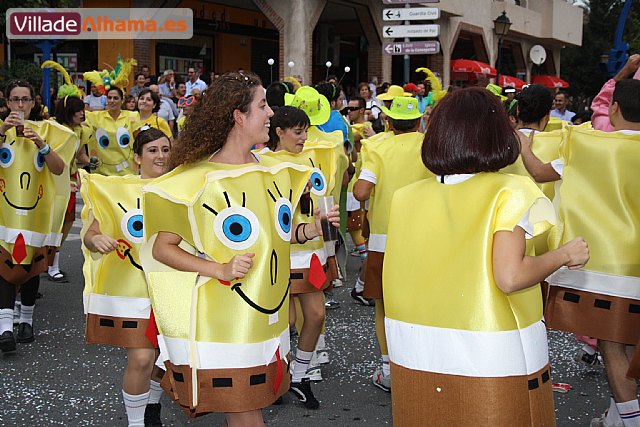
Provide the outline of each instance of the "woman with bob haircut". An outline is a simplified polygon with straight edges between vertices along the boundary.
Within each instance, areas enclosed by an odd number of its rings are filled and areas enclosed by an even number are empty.
[[[499,99],[483,88],[466,88],[448,95],[434,108],[422,148],[423,164],[437,176],[417,182],[396,191],[392,202],[383,277],[386,312],[386,327],[392,375],[394,426],[406,426],[420,424],[470,426],[555,426],[545,325],[542,319],[542,298],[539,282],[563,265],[575,270],[584,266],[589,257],[586,243],[580,237],[539,257],[529,256],[526,240],[550,228],[555,220],[553,205],[530,179],[496,172],[514,161],[518,155],[518,140]]]
[[[291,243],[303,243],[320,235],[322,231],[317,210],[317,222],[310,224],[294,224],[293,213],[312,173],[309,167],[276,162],[251,151],[252,146],[268,142],[272,110],[267,104],[261,81],[254,73],[226,73],[213,82],[186,122],[169,162],[175,169],[144,188],[144,211],[168,213],[145,217],[145,236],[152,258],[141,257],[143,268],[148,275],[150,294],[159,334],[158,339],[167,372],[167,388],[189,417],[214,412],[224,412],[227,426],[264,426],[261,409],[271,404],[288,390],[287,359],[290,344],[288,323],[290,252]],[[327,214],[328,221],[339,227],[338,206]]]

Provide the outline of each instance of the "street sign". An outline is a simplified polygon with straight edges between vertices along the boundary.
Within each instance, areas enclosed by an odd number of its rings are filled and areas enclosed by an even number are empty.
[[[386,53],[390,55],[401,55],[424,54],[437,54],[440,50],[440,43],[437,41],[416,41],[413,42],[384,43],[383,48]]]
[[[417,3],[439,3],[440,0],[383,0],[383,4],[398,4]]]
[[[407,25],[385,26],[383,28],[383,37],[388,38],[415,37],[438,37],[439,35],[440,26],[436,24],[431,25]]]
[[[433,8],[425,7],[423,8],[401,8],[383,9],[383,21],[408,20],[435,20],[440,18],[440,8]]]

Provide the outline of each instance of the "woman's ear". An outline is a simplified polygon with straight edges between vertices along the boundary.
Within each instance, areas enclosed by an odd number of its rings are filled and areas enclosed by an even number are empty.
[[[244,119],[244,115],[239,109],[235,109],[233,113],[234,122],[241,125],[242,124]]]
[[[284,136],[285,132],[281,127],[276,127],[275,131],[277,136],[278,136],[279,140],[280,139]]]
[[[138,164],[138,169],[141,162],[141,156],[140,156],[136,153],[134,153],[134,161],[137,166]]]

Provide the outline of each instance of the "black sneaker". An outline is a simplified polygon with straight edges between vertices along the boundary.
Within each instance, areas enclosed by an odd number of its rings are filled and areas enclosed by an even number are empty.
[[[363,295],[363,291],[357,292],[355,288],[353,288],[350,294],[353,299],[357,302],[365,306],[375,306],[375,299],[369,299],[364,297]]]
[[[309,378],[304,378],[299,382],[291,382],[290,389],[289,391],[292,392],[307,409],[312,409],[314,410],[319,408],[319,401],[315,397],[311,390],[311,385]]]
[[[16,342],[12,331],[4,331],[0,337],[0,352],[5,353],[12,352],[16,350]]]
[[[34,336],[33,329],[32,325],[25,322],[21,322],[18,327],[18,332],[15,340],[19,343],[29,343],[34,341]]]
[[[155,404],[147,404],[145,410],[144,419],[144,423],[145,427],[162,427],[163,425],[161,421],[161,406],[160,402]]]

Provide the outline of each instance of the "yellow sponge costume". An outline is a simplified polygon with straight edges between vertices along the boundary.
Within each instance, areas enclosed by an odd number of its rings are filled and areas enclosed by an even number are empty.
[[[545,325],[542,321],[542,299],[539,285],[509,294],[502,292],[495,283],[492,266],[493,236],[498,230],[512,231],[527,214],[535,236],[548,229],[555,220],[552,204],[528,178],[498,173],[481,173],[456,184],[442,184],[434,178],[419,181],[396,191],[392,201],[383,276],[385,308],[385,327],[391,364],[393,416],[395,426],[433,425],[452,426],[555,426]]]
[[[567,137],[561,148],[563,163],[563,182],[559,190],[559,225],[550,237],[550,247],[556,247],[578,236],[582,236],[589,244],[590,260],[585,268],[578,270],[561,269],[549,277],[550,289],[545,315],[549,327],[607,340],[634,345],[640,340],[638,321],[640,314],[640,196],[637,186],[640,181],[640,133],[629,134],[622,132],[602,132],[583,126],[569,127]]]
[[[13,127],[7,131],[4,142],[0,147],[0,240],[0,275],[10,283],[19,285],[46,270],[48,265],[49,247],[60,246],[62,238],[61,228],[70,195],[69,170],[64,171],[61,175],[55,175],[50,172],[43,156],[39,154],[38,147],[29,139],[16,136],[16,129]],[[69,165],[75,153],[76,134],[53,121],[35,121],[25,120],[25,126],[33,129],[58,154],[65,164]]]
[[[138,112],[123,110],[115,121],[107,111],[85,111],[86,121],[93,129],[93,136],[89,141],[89,155],[98,157],[100,161],[98,168],[95,172],[104,175],[127,175],[135,173],[133,161],[133,133],[141,126]]]
[[[289,253],[294,211],[311,173],[311,168],[285,163],[268,168],[262,158],[259,165],[225,165],[202,161],[193,165],[181,166],[144,187],[144,211],[158,213],[145,217],[145,244],[142,250],[141,259],[149,284],[149,291],[159,332],[158,340],[167,371],[164,384],[186,413],[193,416],[209,412],[242,412],[266,407],[289,389],[289,378],[285,375],[289,343]],[[159,231],[175,233],[183,238],[181,246],[192,254],[221,263],[226,263],[238,254],[255,253],[252,269],[243,279],[226,282],[192,273],[176,271],[154,260],[150,252]]]
[[[101,233],[118,240],[118,249],[107,254],[92,253],[83,245],[85,286],[83,296],[85,313],[87,317],[86,341],[90,343],[108,344],[131,348],[150,348],[154,347],[145,335],[151,308],[146,282],[139,260],[139,248],[143,240],[143,214],[141,208],[142,186],[151,181],[132,175],[120,177],[89,174],[80,169],[81,183],[81,193],[85,204],[82,212],[83,228],[81,234],[82,238],[95,219],[99,224]]]

